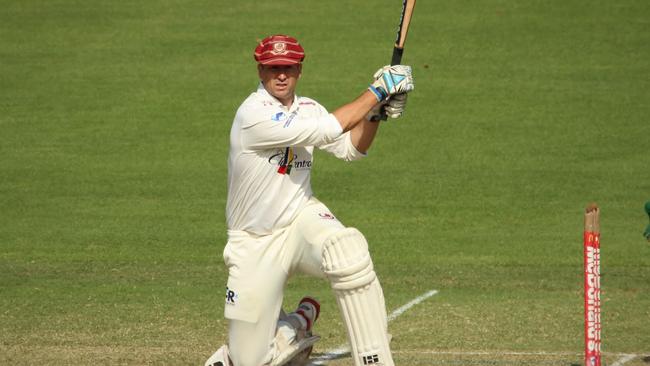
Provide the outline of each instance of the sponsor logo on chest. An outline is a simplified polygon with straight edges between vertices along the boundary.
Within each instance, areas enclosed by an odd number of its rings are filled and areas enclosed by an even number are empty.
[[[281,174],[289,174],[294,170],[310,170],[312,165],[312,156],[304,149],[295,149],[291,147],[288,147],[284,149],[277,150],[268,158],[268,162],[272,165],[278,167],[277,173]]]

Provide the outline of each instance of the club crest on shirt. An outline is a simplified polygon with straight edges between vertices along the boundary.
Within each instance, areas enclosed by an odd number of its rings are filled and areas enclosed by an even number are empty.
[[[274,121],[283,121],[287,119],[288,117],[286,113],[282,112],[278,112],[278,113],[273,114],[271,118]]]
[[[271,116],[271,120],[277,122],[285,122],[283,126],[285,128],[289,127],[289,126],[294,119],[297,115],[297,112],[295,111],[290,114],[280,111],[282,112],[277,112],[275,113]]]

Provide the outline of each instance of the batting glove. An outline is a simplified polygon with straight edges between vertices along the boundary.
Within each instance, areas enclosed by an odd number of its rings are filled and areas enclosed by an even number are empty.
[[[383,101],[392,95],[409,92],[413,90],[414,86],[411,67],[403,65],[395,65],[391,66],[385,66],[379,69],[373,76],[375,80],[368,89],[374,93],[378,101]]]
[[[404,112],[406,107],[407,99],[407,93],[402,93],[400,94],[396,94],[389,98],[388,103],[385,107],[385,112],[388,117],[393,118],[399,118]]]
[[[382,102],[373,107],[367,116],[367,119],[372,122],[378,122],[383,120],[387,120],[387,117],[398,118],[402,116],[406,108],[407,96],[406,92],[401,94],[397,94]]]

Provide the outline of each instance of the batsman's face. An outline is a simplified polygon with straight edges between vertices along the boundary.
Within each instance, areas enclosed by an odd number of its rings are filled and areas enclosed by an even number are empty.
[[[258,65],[258,73],[263,85],[268,92],[286,106],[290,107],[293,101],[296,86],[301,74],[301,67],[300,63],[295,65]]]

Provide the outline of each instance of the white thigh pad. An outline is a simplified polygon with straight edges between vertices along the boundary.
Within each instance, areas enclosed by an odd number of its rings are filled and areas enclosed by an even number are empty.
[[[390,351],[387,329],[387,319],[384,300],[381,288],[375,273],[368,249],[368,245],[363,235],[356,228],[346,228],[335,233],[326,240],[323,246],[323,258],[322,265],[333,289],[346,326],[352,349],[352,355],[356,366],[365,365],[394,366]]]

